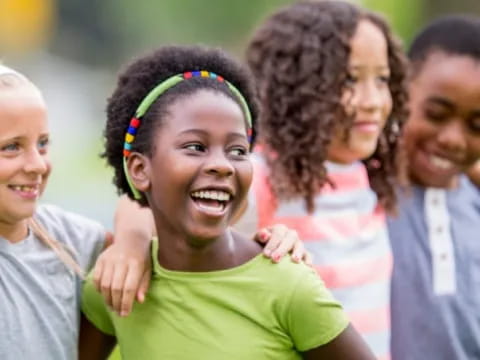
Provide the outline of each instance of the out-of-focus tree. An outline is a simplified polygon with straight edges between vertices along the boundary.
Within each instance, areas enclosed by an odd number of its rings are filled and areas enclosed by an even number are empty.
[[[480,17],[480,1],[478,0],[424,0],[425,4],[425,8],[428,15],[428,20],[447,14],[458,13],[473,14]]]
[[[418,28],[422,24],[426,10],[424,5],[424,1],[418,0],[363,0],[362,5],[378,12],[385,16],[390,23],[397,34],[403,39],[407,41],[410,40]]]
[[[58,1],[58,27],[53,44],[52,52],[92,65],[117,65],[139,52],[166,44],[191,44],[196,43],[221,46],[239,54],[257,22],[271,11],[295,0],[257,0],[253,1],[237,0],[211,0],[207,1],[193,0],[144,0],[140,1],[122,0],[70,0],[66,1]]]

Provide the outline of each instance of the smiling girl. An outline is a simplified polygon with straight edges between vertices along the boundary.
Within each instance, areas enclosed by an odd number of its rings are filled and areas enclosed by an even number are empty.
[[[280,223],[296,230],[313,256],[313,263],[321,278],[345,308],[353,324],[364,337],[379,358],[389,358],[390,324],[390,286],[392,259],[386,227],[385,212],[394,210],[396,203],[395,186],[398,181],[399,134],[406,116],[405,60],[400,47],[392,35],[387,24],[378,16],[349,3],[340,1],[303,1],[282,9],[268,18],[255,33],[247,49],[247,60],[257,81],[262,109],[259,126],[259,146],[255,154],[255,173],[247,211],[235,227],[251,234],[258,228]]]
[[[324,359],[374,359],[369,350],[346,319],[339,305],[331,296],[313,271],[308,267],[285,259],[276,265],[264,257],[260,246],[230,229],[228,225],[248,193],[253,169],[248,154],[254,141],[257,109],[248,73],[234,61],[220,51],[194,47],[165,47],[134,62],[120,75],[117,87],[109,101],[105,155],[115,171],[115,183],[118,189],[151,208],[159,239],[153,245],[152,257],[154,272],[146,301],[135,308],[129,318],[122,318],[110,313],[90,282],[85,288],[83,308],[89,319],[109,337],[90,328],[91,338],[99,346],[84,348],[84,359],[103,359],[117,338],[124,359],[166,358],[171,359]]]

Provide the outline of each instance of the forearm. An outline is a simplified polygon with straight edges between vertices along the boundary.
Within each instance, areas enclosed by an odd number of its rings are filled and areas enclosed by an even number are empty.
[[[134,241],[145,245],[145,239],[148,239],[147,245],[149,244],[150,240],[155,233],[155,229],[153,217],[150,209],[148,208],[142,207],[136,202],[124,195],[119,198],[114,218],[114,225],[115,241],[121,243]]]

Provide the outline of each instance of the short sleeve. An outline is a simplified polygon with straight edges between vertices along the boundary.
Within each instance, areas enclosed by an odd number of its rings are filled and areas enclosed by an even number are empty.
[[[111,316],[111,313],[108,309],[101,294],[95,289],[93,282],[92,276],[90,275],[85,282],[83,286],[82,297],[82,306],[81,304],[82,311],[87,318],[93,325],[106,334],[114,336],[115,335],[115,331]]]
[[[287,318],[287,327],[296,349],[303,352],[325,344],[336,338],[348,325],[349,321],[340,304],[332,296],[316,273],[309,268],[298,283],[290,301]]]

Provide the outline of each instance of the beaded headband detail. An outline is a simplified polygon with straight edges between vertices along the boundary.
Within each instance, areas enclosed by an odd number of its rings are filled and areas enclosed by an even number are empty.
[[[253,135],[251,114],[245,99],[237,88],[221,76],[212,72],[201,70],[203,71],[193,71],[175,75],[170,77],[163,81],[150,91],[142,101],[135,112],[135,116],[131,119],[125,135],[125,139],[123,151],[123,166],[126,179],[134,196],[137,200],[141,198],[141,194],[134,186],[130,178],[127,167],[127,159],[132,150],[132,144],[134,141],[143,117],[153,103],[164,93],[169,89],[181,82],[195,77],[210,78],[226,84],[232,93],[236,96],[240,103],[246,118],[248,126],[247,133],[249,143],[251,144]]]

